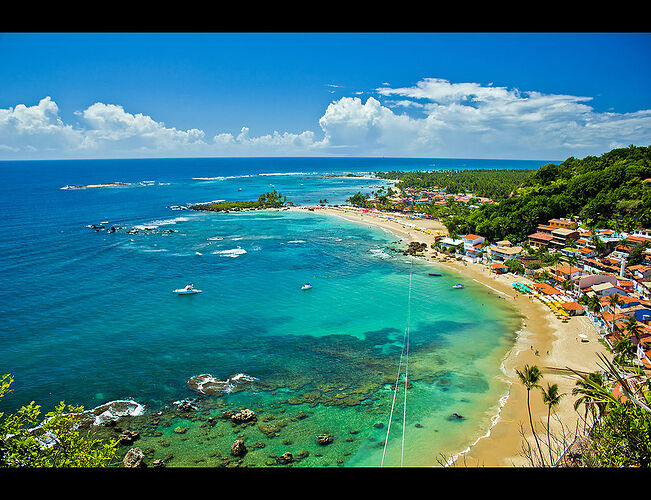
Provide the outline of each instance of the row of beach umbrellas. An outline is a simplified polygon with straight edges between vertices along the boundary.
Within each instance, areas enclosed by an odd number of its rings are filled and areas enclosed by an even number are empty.
[[[562,307],[562,302],[557,295],[547,296],[539,292],[528,285],[515,281],[512,284],[513,288],[521,292],[527,293],[531,293],[543,303],[548,306],[555,316],[562,321],[567,321],[571,315]]]

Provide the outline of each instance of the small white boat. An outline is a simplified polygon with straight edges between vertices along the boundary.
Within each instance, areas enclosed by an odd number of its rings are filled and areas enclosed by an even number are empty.
[[[312,288],[312,285],[310,283],[306,283],[300,288],[303,290],[307,290]]]
[[[185,287],[180,289],[173,290],[173,293],[180,294],[178,295],[189,294],[195,294],[200,293],[203,291],[194,288],[193,284],[189,284]]]
[[[455,285],[454,284],[452,288],[456,289],[460,289],[464,288],[462,284],[460,283],[459,283]]]

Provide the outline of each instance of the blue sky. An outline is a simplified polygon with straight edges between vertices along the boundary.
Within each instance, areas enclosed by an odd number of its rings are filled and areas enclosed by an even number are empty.
[[[199,156],[388,156],[539,159],[553,160],[597,154],[629,144],[651,144],[651,35],[644,33],[276,33],[0,33],[0,160],[25,159]]]

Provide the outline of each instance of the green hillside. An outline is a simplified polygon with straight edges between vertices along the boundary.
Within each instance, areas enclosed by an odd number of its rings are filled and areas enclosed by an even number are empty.
[[[506,198],[494,197],[500,204],[487,204],[475,209],[459,203],[451,203],[444,207],[419,207],[419,210],[440,218],[452,233],[478,233],[493,241],[506,238],[521,241],[534,232],[538,224],[545,223],[552,218],[578,216],[585,226],[628,231],[651,227],[651,147],[631,146],[612,150],[598,157],[590,156],[580,159],[571,157],[559,164],[547,164],[528,174],[514,187],[514,175],[508,172],[502,182],[498,176],[484,174],[482,185],[503,182],[509,194]],[[405,173],[398,177],[405,186],[420,186],[422,181],[416,176]],[[505,193],[497,188],[493,188],[494,193]],[[471,189],[477,189],[477,185],[470,184]]]

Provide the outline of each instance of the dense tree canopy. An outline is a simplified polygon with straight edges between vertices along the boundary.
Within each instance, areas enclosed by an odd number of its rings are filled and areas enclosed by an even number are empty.
[[[429,182],[454,191],[461,191],[460,187],[464,186],[478,195],[482,194],[498,200],[499,204],[485,204],[475,209],[463,204],[440,206],[421,206],[419,210],[440,218],[451,232],[471,232],[483,235],[491,240],[510,239],[521,241],[534,231],[539,223],[546,223],[550,218],[578,216],[586,226],[628,231],[651,226],[651,147],[630,147],[615,149],[598,157],[591,156],[581,159],[571,157],[559,164],[547,164],[534,171],[527,171],[523,177],[511,171],[466,171],[455,174],[442,172],[426,176],[412,172],[385,174],[401,180],[400,185],[404,187],[420,187]],[[491,186],[503,184],[502,189]],[[449,174],[449,183],[444,183]]]
[[[249,209],[279,208],[285,206],[287,198],[275,190],[261,194],[257,200],[252,200],[225,202],[195,205],[190,208],[197,210],[218,211],[235,211]]]
[[[432,188],[437,187],[445,189],[449,193],[469,193],[482,197],[486,197],[496,200],[506,198],[534,171],[526,169],[473,169],[469,170],[447,170],[402,172],[396,171],[376,173],[378,177],[388,179],[400,179],[396,187]]]

